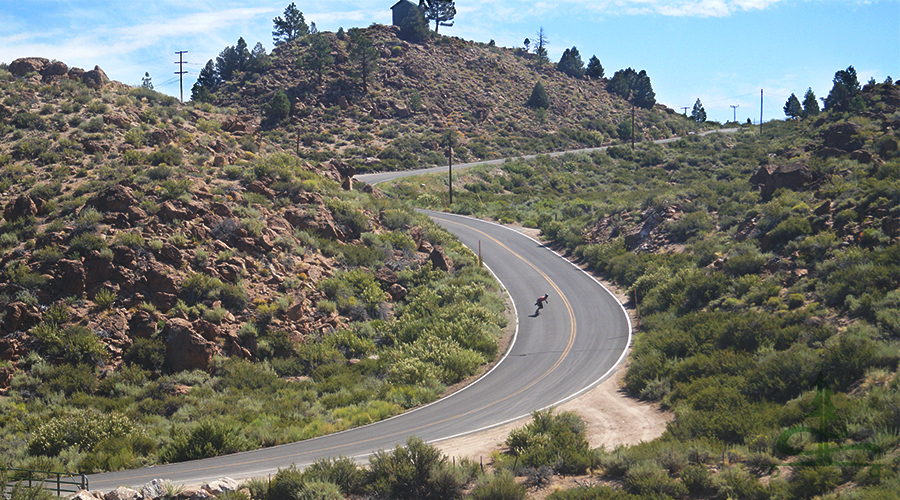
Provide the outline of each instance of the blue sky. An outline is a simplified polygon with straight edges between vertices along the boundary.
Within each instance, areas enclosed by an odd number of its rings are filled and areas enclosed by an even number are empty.
[[[625,67],[648,71],[658,102],[679,110],[700,98],[711,120],[760,120],[760,89],[764,94],[763,120],[784,118],[782,107],[792,92],[801,98],[809,86],[819,98],[827,96],[835,72],[853,64],[863,84],[873,76],[879,83],[889,76],[900,80],[900,0],[552,0],[456,0],[457,14],[454,27],[441,28],[442,34],[509,47],[519,46],[542,26],[549,40],[550,59],[557,61],[565,48],[576,46],[585,62],[594,54],[599,58],[608,76]],[[138,86],[145,71],[149,73],[157,90],[178,96],[177,52],[186,49],[185,95],[204,64],[242,36],[251,47],[261,41],[268,52],[272,49],[272,20],[283,13],[290,1],[168,0],[133,2],[125,0],[0,0],[0,62],[8,63],[19,57],[40,56],[89,69],[98,64],[112,79]],[[294,0],[299,10],[322,31],[390,23],[390,7],[396,0],[334,0],[311,2]]]

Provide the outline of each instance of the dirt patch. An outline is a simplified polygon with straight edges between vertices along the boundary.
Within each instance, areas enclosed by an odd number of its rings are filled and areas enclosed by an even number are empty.
[[[629,362],[625,361],[611,376],[588,392],[560,406],[559,410],[576,412],[585,420],[589,441],[592,448],[604,447],[609,450],[621,445],[630,445],[652,440],[662,435],[668,423],[674,419],[674,414],[660,410],[659,405],[641,401],[628,395],[623,388],[622,381]],[[511,430],[525,425],[531,420],[530,416],[488,430],[435,443],[445,455],[452,457],[465,457],[488,464],[492,451],[504,448],[504,441]],[[637,324],[635,312],[625,293],[599,277],[594,276],[615,295],[620,302],[624,304],[633,324]],[[538,240],[541,233],[538,229],[508,226]]]

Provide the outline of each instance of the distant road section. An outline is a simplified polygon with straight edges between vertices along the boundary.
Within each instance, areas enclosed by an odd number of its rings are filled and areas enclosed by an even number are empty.
[[[429,168],[405,171],[385,172],[357,175],[355,179],[374,185],[391,180],[429,173],[448,172],[449,166],[438,166]],[[476,166],[503,164],[508,159],[521,158],[527,160],[533,159],[539,156],[547,156],[554,157],[566,154],[591,153],[597,151],[603,151],[611,146],[598,147],[528,155],[519,157],[498,159],[464,163],[452,165],[454,169],[461,170]],[[722,133],[726,134],[736,132],[739,128],[729,128],[703,132],[695,135],[704,136],[713,133]],[[651,141],[652,143],[661,144],[670,143],[681,139],[681,137],[670,138]]]

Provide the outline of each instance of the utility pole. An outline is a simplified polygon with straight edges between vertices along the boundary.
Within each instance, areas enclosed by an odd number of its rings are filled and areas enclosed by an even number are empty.
[[[183,61],[183,54],[187,53],[187,51],[178,51],[175,53],[179,55],[179,61],[174,63],[179,65],[179,71],[174,73],[179,76],[180,94],[181,101],[183,104],[183,75],[187,73],[187,72],[183,70],[183,65],[186,61]]]
[[[448,158],[449,180],[449,199],[450,205],[452,208],[453,200],[452,173],[452,166],[453,144],[453,130],[452,128],[448,130],[448,149],[447,154]]]
[[[760,137],[762,137],[762,133],[763,113],[763,90],[762,88],[760,92],[761,96],[760,115],[760,122],[759,129]]]
[[[684,113],[684,116],[686,116],[686,111],[691,107],[688,106],[680,108],[683,109]]]
[[[635,105],[633,101],[632,103],[632,148],[634,151],[635,147]]]
[[[736,108],[740,107],[738,106],[740,105],[730,105],[731,108],[733,108],[733,113],[734,113],[733,117],[733,121],[736,122]]]

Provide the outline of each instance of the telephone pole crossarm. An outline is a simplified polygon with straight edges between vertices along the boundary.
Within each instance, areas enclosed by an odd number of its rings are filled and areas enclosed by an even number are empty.
[[[179,70],[174,73],[179,76],[180,94],[180,98],[182,103],[184,102],[183,95],[183,75],[188,72],[183,70],[183,65],[187,62],[183,60],[183,55],[189,51],[178,51],[175,53],[179,55],[179,61],[174,63],[179,65]]]

